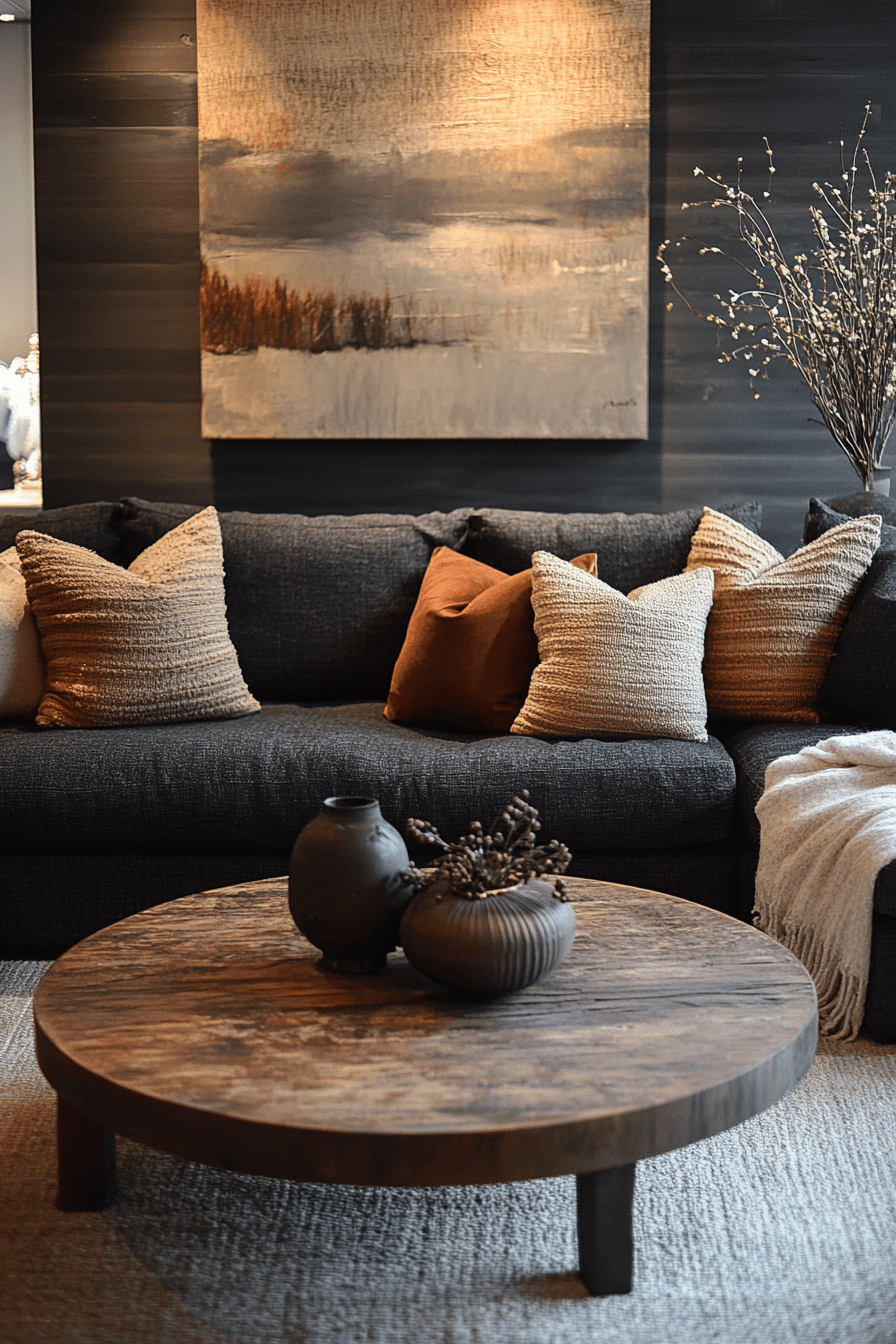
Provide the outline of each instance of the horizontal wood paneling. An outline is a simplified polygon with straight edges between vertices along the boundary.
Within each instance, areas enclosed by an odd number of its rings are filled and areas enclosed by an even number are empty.
[[[796,546],[809,493],[834,494],[857,483],[793,371],[775,370],[755,403],[743,367],[719,364],[714,331],[678,306],[665,312],[669,292],[654,269],[651,299],[650,438],[641,444],[428,442],[424,447],[376,441],[360,444],[202,442],[198,437],[199,378],[192,341],[198,232],[194,48],[194,7],[183,0],[33,0],[39,262],[48,503],[115,494],[114,482],[139,480],[142,493],[205,501],[213,488],[221,505],[322,512],[390,508],[438,508],[466,502],[561,508],[658,508],[757,496],[765,504],[767,536],[784,550]],[[761,189],[767,133],[776,154],[775,203],[783,238],[803,245],[812,181],[833,176],[841,127],[849,143],[868,100],[879,109],[866,141],[877,168],[896,167],[896,47],[879,4],[861,0],[847,11],[832,0],[758,0],[750,7],[720,6],[716,0],[668,0],[653,13],[651,193],[652,245],[697,225],[714,242],[721,212],[683,216],[679,204],[701,195],[692,167],[732,175],[739,154]],[[698,307],[719,283],[700,262],[683,265],[680,273]],[[92,420],[98,425],[93,446],[86,443]]]
[[[197,120],[196,75],[183,73],[85,74],[52,74],[44,70],[35,78],[33,103],[35,127],[137,127],[194,126]]]
[[[147,202],[144,206],[125,209],[78,208],[41,210],[41,259],[52,257],[54,264],[98,263],[116,265],[135,263],[158,265],[192,261],[196,263],[198,284],[197,211],[157,207]]]
[[[86,25],[83,17],[73,19],[68,15],[62,15],[49,40],[41,44],[38,69],[51,71],[88,70],[99,73],[150,73],[161,69],[190,75],[195,69],[195,22],[193,18],[173,17],[144,18],[118,13],[100,20],[95,14]]]
[[[675,0],[664,8],[654,52],[653,108],[662,128],[664,159],[662,180],[653,179],[654,224],[659,238],[690,232],[720,247],[732,234],[724,210],[681,212],[681,202],[705,199],[707,184],[693,175],[695,165],[732,181],[741,154],[749,188],[762,192],[767,186],[764,134],[772,144],[776,169],[770,215],[785,247],[804,251],[810,239],[808,208],[815,200],[811,184],[837,174],[840,130],[851,148],[867,101],[879,107],[865,141],[877,168],[896,167],[896,83],[893,39],[880,27],[880,9],[867,2],[846,11],[836,4],[789,0],[724,10],[701,0]],[[653,406],[653,430],[662,445],[664,507],[696,503],[720,485],[733,497],[751,494],[763,501],[765,534],[784,551],[796,546],[809,494],[828,496],[860,488],[857,477],[827,432],[801,379],[781,362],[759,386],[760,401],[754,401],[744,363],[720,364],[715,329],[691,316],[680,302],[667,314],[663,302],[675,297],[660,283],[654,322],[662,327],[663,375]],[[713,291],[737,282],[733,273],[695,258],[675,264],[677,278],[695,306],[706,311]]]
[[[198,308],[198,184],[194,6],[181,0],[99,0],[70,4],[55,0],[35,0],[32,25],[45,498],[46,505],[131,493],[206,503],[212,499],[209,445],[201,439]]]
[[[148,204],[198,212],[197,187],[197,128],[191,127],[40,128],[36,133],[40,168],[39,199],[41,210],[83,208],[128,210]]]
[[[584,452],[581,443],[502,441],[458,441],[424,445],[394,441],[318,442],[219,440],[212,449],[216,504],[221,508],[310,513],[377,511],[420,512],[473,505],[566,511],[659,509],[662,491],[660,453],[651,443],[603,443]]]
[[[201,496],[209,490],[207,455],[195,451],[200,443],[198,403],[169,403],[157,401],[116,403],[105,400],[93,403],[81,399],[70,402],[50,400],[43,405],[42,433],[53,446],[53,488],[56,496],[45,502],[55,507],[58,500],[84,499],[84,481],[94,486],[89,498],[115,498],[132,494],[151,498],[205,502]]]

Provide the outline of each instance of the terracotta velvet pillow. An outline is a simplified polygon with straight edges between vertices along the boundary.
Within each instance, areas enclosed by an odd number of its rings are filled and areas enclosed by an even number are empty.
[[[525,701],[533,669],[538,661],[538,644],[534,631],[531,568],[512,576],[442,546],[433,552],[395,669],[384,716],[396,722],[472,732],[507,732]],[[570,563],[592,574],[597,573],[594,553],[578,557]]]

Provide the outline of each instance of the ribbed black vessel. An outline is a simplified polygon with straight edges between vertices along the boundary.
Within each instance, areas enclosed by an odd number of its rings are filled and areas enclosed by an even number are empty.
[[[501,997],[529,985],[555,969],[570,953],[575,933],[575,916],[572,906],[555,898],[550,884],[535,879],[473,900],[454,893],[448,881],[435,883],[415,897],[402,917],[398,936],[407,958],[416,969],[438,983],[477,998]]]

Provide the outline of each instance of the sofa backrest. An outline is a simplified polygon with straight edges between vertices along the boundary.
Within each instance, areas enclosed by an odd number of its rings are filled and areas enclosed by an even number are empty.
[[[827,722],[855,724],[871,729],[896,729],[896,503],[873,491],[860,496],[824,502],[811,498],[803,538],[804,545],[853,518],[878,513],[884,516],[880,544],[854,596],[823,683],[819,699],[820,713]]]
[[[300,515],[220,512],[228,624],[244,677],[253,694],[266,701],[300,701],[385,698],[425,570],[436,545],[457,548],[465,535],[470,508],[418,516],[382,514],[308,517]],[[122,562],[126,564],[155,540],[198,510],[197,506],[152,503],[134,498],[124,500],[118,516]]]
[[[111,502],[95,502],[67,506],[50,510],[42,510],[25,517],[14,511],[0,513],[0,553],[12,545],[20,530],[34,530],[87,548],[112,561],[118,561],[119,533],[114,521],[119,511],[119,504]]]
[[[250,691],[265,701],[384,699],[426,568],[435,546],[448,546],[510,574],[529,567],[533,550],[547,550],[565,559],[593,550],[598,554],[598,576],[623,592],[682,571],[702,510],[697,508],[663,514],[565,513],[465,508],[416,516],[385,514],[317,516],[220,512],[228,625]],[[199,511],[201,506],[127,498],[117,505],[106,503],[69,506],[8,524],[8,546],[21,526],[30,526],[96,551],[124,566],[171,529]],[[758,532],[760,505],[744,504],[721,509]]]
[[[682,571],[687,561],[692,537],[702,517],[702,507],[659,514],[643,513],[557,513],[480,508],[469,520],[469,530],[462,548],[464,553],[505,572],[516,573],[530,565],[533,552],[542,549],[568,561],[591,550],[597,553],[598,577],[624,593]],[[762,505],[750,503],[724,506],[718,508],[754,532],[759,532]]]

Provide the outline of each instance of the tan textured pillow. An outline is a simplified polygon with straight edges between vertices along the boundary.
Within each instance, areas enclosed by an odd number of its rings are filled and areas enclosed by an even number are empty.
[[[33,715],[38,707],[46,686],[46,671],[38,634],[28,603],[17,550],[13,546],[0,554],[0,717]]]
[[[714,603],[707,627],[704,677],[710,714],[727,719],[818,723],[816,706],[820,689],[854,593],[879,543],[881,520],[876,514],[858,518],[833,529],[786,559],[772,546],[730,518],[707,508],[694,536],[686,571],[709,565],[715,573]]]
[[[243,680],[226,623],[220,529],[215,509],[207,508],[161,538],[124,570],[84,548],[30,530],[19,533],[16,544],[47,667],[47,686],[36,720],[46,726],[97,727],[237,717],[260,709]]]
[[[701,669],[706,621],[712,600],[713,576],[709,569],[674,576],[632,591],[628,596],[545,551],[533,554],[533,604],[541,663],[534,670],[526,702],[511,728],[512,733],[575,738],[599,734],[659,736],[689,740],[706,741],[706,705]]]

